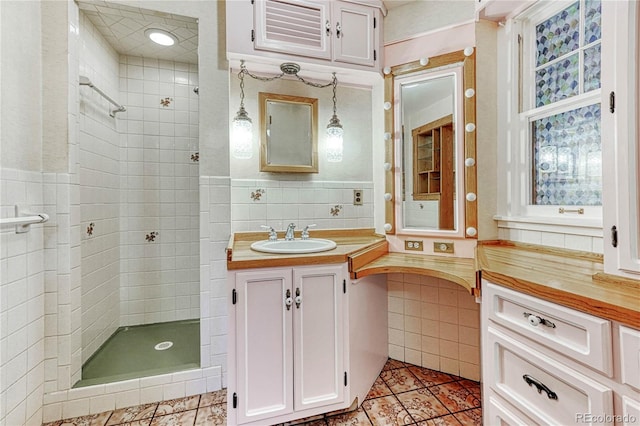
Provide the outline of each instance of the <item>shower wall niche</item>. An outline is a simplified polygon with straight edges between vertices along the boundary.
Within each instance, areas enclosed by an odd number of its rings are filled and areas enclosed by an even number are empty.
[[[109,103],[85,85],[80,88],[79,138],[81,265],[81,312],[76,312],[82,325],[81,342],[83,364],[119,327],[199,318],[199,180],[198,125],[198,98],[193,89],[198,85],[197,64],[129,55],[118,53],[87,14],[80,12],[80,75],[87,77],[104,92],[125,106],[127,111],[109,117]]]

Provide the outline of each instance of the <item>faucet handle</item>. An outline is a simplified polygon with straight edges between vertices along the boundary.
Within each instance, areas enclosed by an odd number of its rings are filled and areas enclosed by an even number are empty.
[[[270,230],[269,231],[269,240],[272,241],[276,241],[277,239],[277,233],[273,227],[266,225],[261,225],[261,228]]]
[[[308,233],[309,228],[318,226],[315,224],[308,224],[310,225],[306,225],[301,234],[301,239],[308,239],[309,237],[309,231]]]

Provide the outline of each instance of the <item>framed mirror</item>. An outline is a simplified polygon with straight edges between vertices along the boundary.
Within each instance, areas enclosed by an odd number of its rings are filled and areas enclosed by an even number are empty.
[[[260,92],[259,97],[260,121],[260,172],[313,173],[318,173],[317,134],[318,99],[312,98]]]
[[[401,234],[475,238],[477,234],[476,179],[475,154],[475,55],[472,48],[430,58],[424,66],[418,61],[393,67],[385,78],[385,101],[391,106],[385,115],[386,143],[386,162],[392,167],[386,167],[386,220],[385,229],[388,234]]]

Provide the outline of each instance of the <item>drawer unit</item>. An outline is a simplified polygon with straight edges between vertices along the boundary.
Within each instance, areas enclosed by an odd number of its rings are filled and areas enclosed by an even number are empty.
[[[530,348],[517,340],[515,335],[510,336],[505,332],[490,326],[486,332],[488,353],[492,354],[492,359],[484,358],[484,363],[491,363],[484,380],[496,393],[510,402],[537,423],[555,425],[566,425],[578,423],[577,418],[581,413],[613,416],[613,390],[571,369],[559,364],[553,359]],[[588,417],[583,424],[591,424]]]
[[[624,396],[622,398],[622,414],[621,423],[626,426],[637,425],[640,418],[640,401]]]
[[[620,340],[621,374],[622,382],[640,391],[640,331],[629,328],[621,325],[619,330]]]
[[[482,283],[484,289],[488,289],[490,296],[485,298],[483,302],[488,304],[488,318],[494,322],[523,335],[536,342],[574,359],[611,377],[613,372],[612,363],[612,350],[611,325],[609,321],[586,314],[529,296],[486,282]],[[638,352],[636,352],[635,368],[638,369]]]
[[[494,395],[483,395],[483,402],[485,414],[485,422],[490,425],[511,426],[536,426],[535,422],[515,409],[498,397]]]

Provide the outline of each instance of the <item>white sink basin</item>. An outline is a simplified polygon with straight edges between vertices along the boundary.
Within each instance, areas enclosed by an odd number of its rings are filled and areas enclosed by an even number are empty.
[[[336,247],[336,243],[330,240],[324,239],[309,238],[304,240],[298,239],[288,241],[286,240],[278,240],[274,241],[264,240],[255,242],[250,245],[251,249],[256,251],[268,253],[291,254],[296,254],[313,253],[325,251],[333,249]]]

